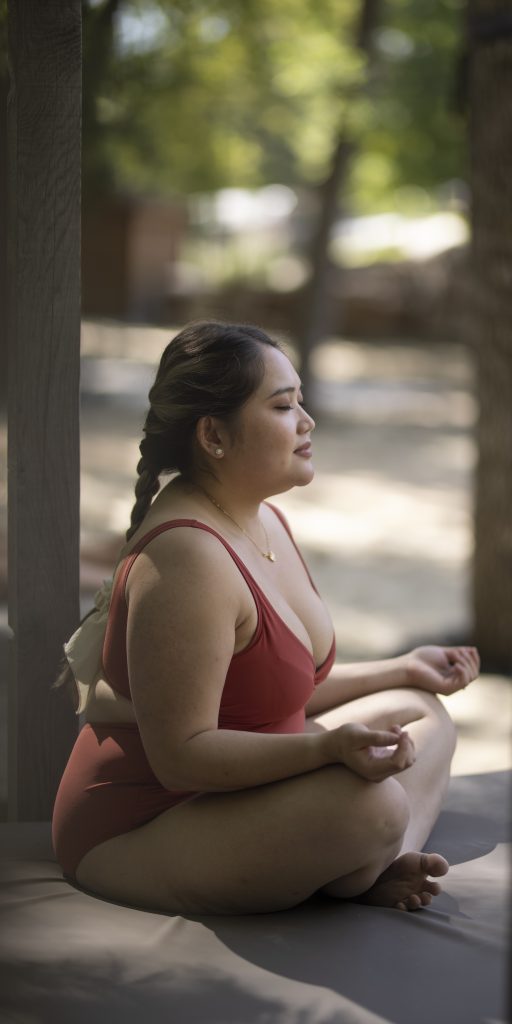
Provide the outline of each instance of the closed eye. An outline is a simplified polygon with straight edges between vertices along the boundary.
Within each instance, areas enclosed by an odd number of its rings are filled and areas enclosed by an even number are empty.
[[[278,410],[287,411],[291,411],[294,407],[292,405],[288,404],[286,405],[282,405],[274,407]],[[302,408],[304,407],[304,404],[302,400],[299,400],[297,403],[298,406]]]

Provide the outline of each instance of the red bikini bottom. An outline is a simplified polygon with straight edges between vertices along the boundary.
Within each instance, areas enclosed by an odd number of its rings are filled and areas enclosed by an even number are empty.
[[[54,851],[65,875],[74,880],[76,870],[82,858],[90,849],[111,838],[137,828],[179,803],[194,797],[196,793],[189,791],[171,791],[164,788],[153,773],[145,754],[137,724],[87,723],[79,733],[62,778],[55,801],[52,825],[52,836]]]

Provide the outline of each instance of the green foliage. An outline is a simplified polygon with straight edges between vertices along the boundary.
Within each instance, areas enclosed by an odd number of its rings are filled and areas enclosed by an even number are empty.
[[[449,179],[465,177],[466,171],[466,127],[455,102],[457,64],[463,37],[462,11],[457,9],[456,0],[417,0],[412,4],[397,0],[390,0],[385,9],[386,23],[378,33],[377,44],[379,55],[373,101],[369,107],[361,154],[354,171],[351,193],[353,205],[376,209],[389,208],[390,197],[401,193],[400,186],[414,184],[430,191]]]
[[[290,185],[319,183],[327,174],[334,143],[341,129],[349,132],[357,147],[348,195],[350,204],[359,209],[378,209],[389,203],[396,189],[410,182],[431,190],[447,179],[464,175],[463,125],[449,106],[460,30],[456,0],[390,0],[383,6],[370,87],[362,90],[366,74],[365,59],[353,41],[359,6],[351,0],[107,0],[84,1],[84,188],[186,194],[231,186],[254,187],[277,181]]]

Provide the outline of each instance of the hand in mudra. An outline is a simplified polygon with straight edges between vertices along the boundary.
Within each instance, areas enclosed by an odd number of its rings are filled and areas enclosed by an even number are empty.
[[[394,725],[388,730],[376,730],[357,723],[349,723],[341,726],[329,734],[337,744],[339,760],[357,774],[370,781],[379,782],[411,766],[415,761],[414,747],[409,735],[398,725]]]
[[[430,645],[416,648],[405,656],[407,664],[407,685],[443,695],[449,695],[465,687],[479,675],[480,661],[477,649],[472,647],[446,647]]]

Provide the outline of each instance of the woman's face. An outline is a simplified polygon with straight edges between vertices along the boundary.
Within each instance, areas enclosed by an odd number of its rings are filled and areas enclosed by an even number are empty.
[[[280,350],[267,346],[262,346],[265,370],[261,384],[240,410],[229,434],[225,450],[225,470],[247,481],[246,485],[250,492],[266,495],[277,494],[296,486],[303,486],[311,481],[314,474],[310,434],[316,424],[301,405],[300,380],[288,358]]]

